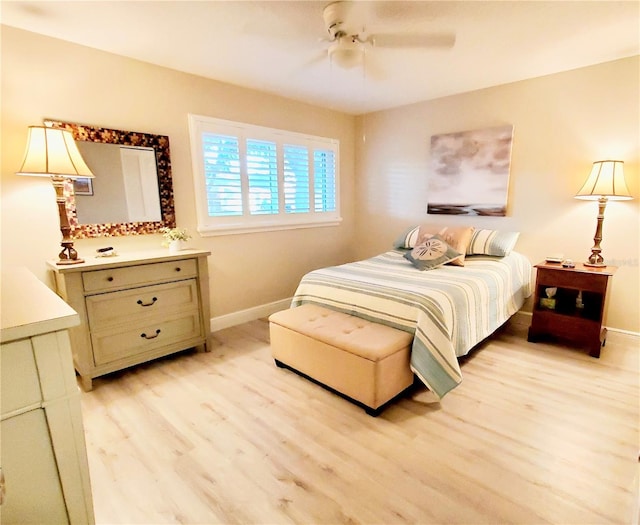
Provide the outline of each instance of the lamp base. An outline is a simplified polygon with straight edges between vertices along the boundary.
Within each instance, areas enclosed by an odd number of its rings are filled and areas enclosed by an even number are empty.
[[[74,247],[73,242],[70,237],[71,229],[69,223],[66,206],[65,185],[65,177],[58,175],[52,175],[52,182],[55,189],[59,215],[60,229],[62,236],[62,240],[60,244],[62,249],[59,254],[59,258],[56,265],[69,265],[82,263],[85,261],[78,257],[78,254]]]
[[[596,263],[584,262],[583,265],[587,267],[603,268],[607,267],[607,265],[603,263]]]
[[[61,244],[63,249],[59,254],[59,258],[56,264],[59,265],[68,265],[77,264],[85,262],[83,259],[79,258],[77,252],[73,246],[73,242],[65,238]]]
[[[83,263],[85,262],[84,259],[80,259],[70,260],[61,259],[57,261],[56,260],[56,265],[70,265],[74,264]]]
[[[604,263],[604,259],[601,254],[600,242],[601,238],[596,238],[596,245],[592,248],[592,252],[588,259],[584,264],[586,266],[599,268],[606,267],[606,264]]]
[[[602,250],[600,244],[602,240],[602,230],[604,217],[604,213],[607,202],[607,196],[601,196],[598,200],[598,211],[596,231],[594,237],[594,245],[591,251],[591,253],[584,265],[588,267],[599,268],[603,268],[607,266],[604,263],[604,259],[601,254]]]

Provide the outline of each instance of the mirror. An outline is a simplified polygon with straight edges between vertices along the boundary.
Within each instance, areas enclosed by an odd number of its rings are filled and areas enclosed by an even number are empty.
[[[95,175],[95,179],[79,179],[75,181],[68,200],[67,211],[73,239],[107,236],[134,235],[154,233],[163,227],[175,227],[175,217],[169,143],[168,136],[95,127],[61,121],[45,120],[44,125],[65,129],[71,132],[83,157]]]

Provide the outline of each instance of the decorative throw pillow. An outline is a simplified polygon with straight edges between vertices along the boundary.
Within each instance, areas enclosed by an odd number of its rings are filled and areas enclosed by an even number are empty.
[[[471,238],[474,231],[474,227],[458,226],[423,225],[419,228],[418,243],[434,235],[440,235],[453,249],[462,254],[448,263],[459,266],[464,266],[464,258]]]
[[[418,244],[418,240],[419,226],[412,226],[402,233],[394,242],[393,247],[397,249],[412,249]]]
[[[418,270],[430,270],[441,266],[459,256],[460,254],[448,245],[444,239],[438,235],[434,235],[424,241],[420,244],[414,247],[412,251],[405,253],[404,257],[412,263]]]
[[[520,232],[513,232],[483,229],[473,231],[473,233],[466,251],[466,255],[486,255],[503,257],[509,255],[513,249],[519,237]]]

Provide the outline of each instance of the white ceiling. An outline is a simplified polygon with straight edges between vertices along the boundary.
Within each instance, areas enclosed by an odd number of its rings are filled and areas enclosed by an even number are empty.
[[[452,49],[394,49],[372,48],[367,51],[364,67],[344,71],[328,60],[322,11],[328,0],[276,1],[15,1],[1,0],[1,23],[166,67],[354,114],[359,114],[544,75],[640,54],[640,2],[636,1],[366,1],[356,2],[353,22],[368,33],[456,33],[456,43]]]

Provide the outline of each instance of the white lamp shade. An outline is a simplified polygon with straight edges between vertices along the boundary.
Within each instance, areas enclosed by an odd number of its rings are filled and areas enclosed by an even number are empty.
[[[17,175],[38,176],[50,176],[54,175],[72,178],[94,178],[94,176],[82,157],[70,132],[65,130],[41,126],[30,126],[24,160]]]
[[[591,172],[585,183],[575,196],[576,199],[597,200],[601,197],[606,197],[610,200],[628,200],[633,198],[627,188],[624,176],[623,167],[623,161],[609,160],[594,162]]]

